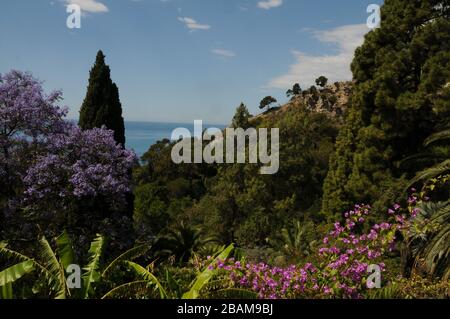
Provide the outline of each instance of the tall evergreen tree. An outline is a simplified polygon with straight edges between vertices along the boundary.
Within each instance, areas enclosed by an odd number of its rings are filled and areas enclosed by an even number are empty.
[[[247,108],[244,103],[241,103],[239,107],[237,108],[234,116],[232,122],[232,127],[235,128],[239,128],[248,129],[250,126],[249,120],[251,116]]]
[[[351,107],[348,111],[345,126],[341,129],[337,144],[337,150],[330,163],[330,169],[324,185],[323,212],[336,214],[344,211],[356,203],[375,203],[377,207],[382,207],[403,189],[403,179],[411,177],[420,167],[402,167],[401,160],[418,152],[427,136],[436,131],[443,125],[450,122],[450,35],[450,4],[448,0],[386,0],[382,10],[381,27],[366,35],[365,42],[356,52],[352,67],[355,84]]]
[[[117,143],[125,145],[125,133],[124,120],[122,116],[122,108],[119,96],[119,91],[117,86],[111,79],[109,66],[105,64],[105,57],[102,51],[98,51],[95,63],[90,72],[89,84],[87,89],[87,93],[81,108],[80,113],[79,126],[83,129],[89,129],[101,127],[104,125],[109,129],[114,130],[114,137]]]

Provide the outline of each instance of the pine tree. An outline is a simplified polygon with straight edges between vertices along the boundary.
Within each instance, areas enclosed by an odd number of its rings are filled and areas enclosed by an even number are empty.
[[[365,42],[356,52],[352,67],[355,84],[351,107],[348,111],[347,118],[338,138],[335,155],[331,159],[329,172],[324,185],[323,212],[331,214],[341,213],[357,203],[373,203],[380,208],[400,194],[404,187],[403,180],[412,177],[421,167],[411,167],[405,168],[400,164],[403,159],[419,152],[426,137],[450,121],[450,37],[450,5],[448,1],[440,0],[386,0],[381,12],[382,16],[381,27],[366,35]]]
[[[104,126],[114,131],[114,137],[117,143],[125,146],[125,133],[124,120],[122,116],[122,108],[119,96],[119,91],[117,85],[111,80],[110,73],[110,68],[105,63],[105,57],[102,51],[98,51],[95,63],[90,72],[89,84],[87,89],[87,93],[81,108],[80,113],[79,126],[83,129],[90,129]]]
[[[266,108],[267,106],[267,111],[271,110],[270,109],[270,105],[274,103],[277,103],[277,101],[274,97],[270,96],[268,96],[261,100],[259,108],[262,109]]]
[[[324,76],[320,76],[320,77],[316,79],[315,83],[320,87],[324,88],[327,84],[329,79]]]

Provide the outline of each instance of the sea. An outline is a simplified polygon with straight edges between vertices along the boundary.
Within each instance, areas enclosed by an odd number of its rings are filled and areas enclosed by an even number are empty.
[[[185,123],[167,123],[145,122],[139,122],[125,121],[126,147],[128,149],[133,149],[139,158],[146,152],[147,152],[151,145],[155,144],[159,141],[165,139],[171,139],[172,131],[178,128],[187,128],[194,136],[194,123],[187,124]],[[203,129],[209,129],[213,128],[222,129],[226,128],[226,125],[208,124],[203,124]]]

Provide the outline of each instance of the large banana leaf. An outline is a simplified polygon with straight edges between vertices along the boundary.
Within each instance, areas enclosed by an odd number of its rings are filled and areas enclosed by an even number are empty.
[[[86,299],[93,293],[93,289],[92,284],[96,282],[100,279],[101,275],[99,271],[100,263],[100,259],[103,251],[104,245],[104,239],[102,235],[97,235],[96,239],[92,242],[89,251],[89,260],[87,266],[83,270],[85,271],[82,277],[83,281],[83,286],[82,297]]]
[[[34,263],[32,260],[28,260],[14,265],[0,272],[0,287],[2,287],[13,283],[25,275],[31,272],[35,269]]]
[[[28,262],[33,264],[35,269],[41,273],[43,275],[44,275],[48,282],[52,282],[52,278],[53,276],[51,272],[47,269],[45,265],[36,260],[29,257],[13,250],[7,248],[7,243],[3,242],[0,242],[0,256],[6,259],[10,260],[14,260],[20,262]]]
[[[50,275],[51,276],[47,276],[47,279],[51,288],[56,294],[56,299],[64,299],[71,294],[67,286],[65,271],[62,265],[59,261],[55,253],[52,249],[49,243],[44,236],[40,241],[40,255],[44,265]]]
[[[162,299],[166,299],[167,298],[167,294],[165,290],[156,277],[149,271],[140,265],[130,261],[126,261],[125,263],[129,269],[133,271],[140,277],[147,282],[155,285],[158,289],[160,293],[160,295]]]
[[[10,283],[0,287],[0,299],[13,299],[13,292],[12,283]]]
[[[72,242],[69,235],[65,230],[56,240],[56,242],[58,250],[58,254],[60,262],[62,265],[65,271],[67,271],[67,268],[75,262],[75,254],[73,249]]]
[[[183,299],[196,299],[199,297],[201,289],[210,281],[217,272],[217,270],[213,269],[209,269],[209,266],[214,264],[218,262],[218,260],[225,260],[230,254],[234,250],[234,245],[230,245],[221,252],[206,268],[203,272],[199,274],[193,284],[192,288],[188,292],[183,295]]]

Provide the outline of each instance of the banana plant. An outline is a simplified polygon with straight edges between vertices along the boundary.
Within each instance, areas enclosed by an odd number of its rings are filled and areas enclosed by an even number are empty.
[[[204,270],[199,274],[191,285],[191,289],[183,294],[182,299],[196,299],[201,296],[212,297],[225,296],[243,297],[252,299],[258,296],[252,292],[241,289],[235,289],[218,284],[219,281],[212,282],[211,280],[217,275],[218,270],[209,268],[219,261],[228,258],[235,246],[231,245],[221,249],[211,261],[206,265]],[[158,292],[161,299],[166,299],[170,296],[157,278],[146,268],[131,261],[124,261],[124,265],[137,276],[137,280],[120,285],[110,291],[102,297],[102,299],[115,298],[122,298],[125,296],[129,296],[131,292],[140,291],[144,292],[149,291]]]
[[[101,280],[106,279],[111,272],[126,261],[135,259],[150,249],[150,245],[144,244],[133,248],[122,254],[110,263],[101,272],[101,258],[104,250],[105,240],[103,236],[99,234],[92,242],[88,254],[89,255],[87,264],[83,268],[81,289],[78,290],[70,289],[66,279],[66,272],[69,266],[76,264],[75,253],[73,249],[73,244],[67,232],[63,232],[56,240],[56,250],[54,251],[44,236],[38,241],[39,249],[38,258],[29,257],[8,248],[6,243],[0,243],[0,256],[10,260],[16,260],[18,263],[0,272],[0,289],[3,297],[11,297],[12,285],[22,277],[35,271],[42,275],[50,290],[52,296],[58,299],[63,299],[71,297],[76,298],[91,298],[95,293],[94,286]]]
[[[230,245],[219,252],[216,256],[197,277],[194,281],[190,290],[183,295],[182,299],[196,299],[200,298],[215,299],[257,299],[259,294],[245,289],[235,288],[230,285],[230,281],[227,279],[222,279],[212,280],[217,276],[219,271],[214,267],[209,267],[215,264],[220,260],[224,260],[230,256],[234,249],[234,245]]]
[[[18,263],[1,272],[0,273],[0,286],[3,291],[7,289],[11,290],[11,286],[18,280],[24,276],[34,271],[38,271],[40,275],[42,275],[54,296],[58,299],[63,299],[70,296],[70,290],[68,289],[65,277],[64,269],[59,262],[54,251],[44,236],[38,242],[38,251],[39,259],[32,258],[10,249],[8,247],[6,243],[0,243],[0,257],[3,257],[9,260],[17,261]]]
[[[122,297],[126,294],[135,291],[143,290],[147,291],[153,288],[153,289],[158,291],[161,299],[167,299],[168,297],[167,293],[157,278],[146,268],[138,264],[131,261],[126,260],[122,263],[131,271],[135,273],[139,280],[134,281],[120,285],[114,288],[104,295],[101,299],[106,299],[118,297]]]
[[[234,248],[234,245],[230,245],[217,255],[217,257],[212,260],[206,267],[197,277],[193,283],[191,289],[183,295],[183,299],[196,299],[200,297],[200,292],[217,273],[218,272],[214,267],[212,270],[210,266],[216,264],[220,260],[225,260],[230,255]]]
[[[33,271],[35,267],[33,261],[27,260],[12,266],[1,272],[0,273],[0,299],[12,299],[13,297],[12,283],[16,281],[25,275]]]
[[[93,284],[99,281],[101,277],[100,268],[100,261],[104,247],[104,239],[100,234],[91,244],[89,251],[89,256],[88,263],[83,269],[84,272],[82,276],[83,281],[82,298],[86,299],[90,296],[94,294]]]

